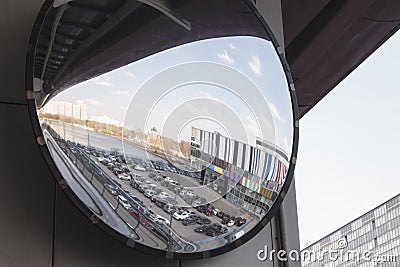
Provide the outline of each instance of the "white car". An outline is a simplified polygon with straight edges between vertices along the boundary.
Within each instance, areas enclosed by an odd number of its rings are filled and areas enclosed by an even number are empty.
[[[178,210],[180,211],[176,211],[173,215],[173,219],[174,218],[179,221],[182,220],[183,220],[189,217],[190,216],[189,213],[188,213],[184,211]]]
[[[162,224],[168,225],[168,226],[170,225],[170,221],[163,217],[157,214],[156,217],[157,217],[156,222]]]
[[[229,227],[233,226],[235,224],[234,220],[229,220],[231,221],[228,221],[226,225]]]
[[[147,189],[144,191],[144,195],[149,198],[153,196],[155,193],[155,191],[151,189]]]
[[[106,159],[103,157],[99,157],[96,159],[100,162],[102,162]]]
[[[196,215],[196,212],[192,209],[186,209],[186,211],[184,211],[190,215]]]
[[[145,171],[145,168],[143,166],[137,165],[133,168],[136,170],[141,171]]]
[[[167,198],[168,196],[169,198],[169,194],[165,192],[161,192],[160,194],[159,192],[159,197],[163,199]]]
[[[133,177],[138,178],[142,178],[143,176],[143,175],[135,173],[131,173]]]
[[[131,178],[128,174],[124,173],[121,173],[120,175],[119,173],[117,177],[122,180],[130,181],[131,179]]]
[[[122,204],[125,209],[127,209],[131,208],[131,206],[128,202],[126,198],[121,195],[118,195],[117,200],[118,198],[119,203]]]
[[[166,176],[164,180],[167,182],[173,182],[175,181],[171,178],[167,176],[167,178]]]

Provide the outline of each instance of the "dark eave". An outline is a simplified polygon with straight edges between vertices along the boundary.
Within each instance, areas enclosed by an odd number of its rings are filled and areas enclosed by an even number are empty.
[[[286,56],[289,63],[296,86],[300,115],[302,116],[306,113],[334,88],[358,66],[400,28],[400,0],[359,0],[355,1],[339,0],[326,1],[315,16],[294,36],[290,29],[294,27],[299,27],[299,23],[304,22],[301,6],[298,1],[289,1],[283,1],[283,16],[285,39],[291,40],[286,45]],[[309,13],[311,8],[304,4],[303,8]]]

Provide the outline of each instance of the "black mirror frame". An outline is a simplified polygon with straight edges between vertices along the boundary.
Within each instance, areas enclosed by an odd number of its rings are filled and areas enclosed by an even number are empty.
[[[35,47],[38,38],[42,23],[46,16],[47,12],[52,6],[53,0],[46,0],[39,12],[33,27],[28,46],[26,59],[25,82],[27,102],[33,129],[33,133],[36,138],[38,145],[47,164],[56,181],[62,190],[74,204],[91,222],[95,224],[104,231],[126,245],[148,254],[168,259],[190,260],[210,258],[230,251],[242,245],[248,241],[263,229],[277,213],[285,197],[293,179],[297,156],[299,136],[299,119],[297,99],[294,83],[291,75],[289,65],[286,60],[284,54],[284,47],[280,47],[271,30],[254,5],[252,1],[248,0],[242,0],[259,20],[265,30],[270,37],[272,42],[279,57],[286,76],[292,105],[293,119],[293,129],[292,154],[289,159],[289,167],[286,180],[277,198],[268,212],[259,223],[248,232],[234,242],[232,242],[224,246],[206,251],[187,253],[180,253],[176,252],[159,250],[134,241],[116,231],[99,219],[78,197],[71,189],[68,185],[54,162],[46,145],[36,111],[36,106],[33,85],[33,62]]]

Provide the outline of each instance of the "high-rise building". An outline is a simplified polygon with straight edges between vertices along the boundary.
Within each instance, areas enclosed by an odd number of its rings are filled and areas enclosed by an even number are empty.
[[[43,111],[44,113],[63,116],[80,120],[87,120],[87,106],[83,104],[75,104],[68,102],[50,101],[49,103],[44,106]]]
[[[339,266],[343,267],[358,266],[356,267],[382,266],[395,267],[400,266],[400,194],[349,223],[304,249],[301,254],[303,267],[328,267]]]

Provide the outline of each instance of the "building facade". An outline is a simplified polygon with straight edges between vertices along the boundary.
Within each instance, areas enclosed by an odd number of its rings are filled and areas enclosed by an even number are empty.
[[[234,204],[258,216],[263,217],[272,205],[279,193],[286,179],[288,168],[288,157],[286,153],[272,145],[267,149],[259,142],[254,146],[223,136],[217,132],[211,132],[193,127],[191,139],[191,164],[195,167],[203,170],[202,174],[203,184],[206,184]]]
[[[339,266],[343,267],[358,266],[356,267],[382,266],[395,267],[400,266],[400,194],[391,199],[346,225],[304,249],[301,254],[303,258],[302,263],[302,267],[328,267]]]
[[[65,102],[51,101],[53,102],[49,103],[43,107],[43,113],[47,114],[64,116],[68,118],[80,120],[84,121],[88,119],[87,116],[87,106],[83,104],[74,104],[69,102]]]

